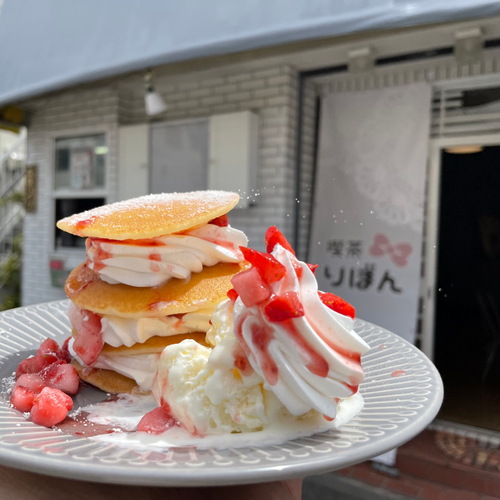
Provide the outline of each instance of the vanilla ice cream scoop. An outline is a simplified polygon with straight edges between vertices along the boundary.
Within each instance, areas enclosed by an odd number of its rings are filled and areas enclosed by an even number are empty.
[[[274,422],[280,412],[287,411],[275,395],[263,387],[264,381],[249,365],[245,367],[245,357],[238,342],[232,332],[232,328],[224,328],[231,317],[232,303],[228,300],[218,306],[212,319],[216,331],[210,333],[218,344],[212,349],[205,347],[192,340],[185,340],[180,343],[166,347],[162,353],[158,362],[157,374],[153,383],[152,394],[158,405],[162,406],[173,416],[192,434],[201,435],[257,431]]]

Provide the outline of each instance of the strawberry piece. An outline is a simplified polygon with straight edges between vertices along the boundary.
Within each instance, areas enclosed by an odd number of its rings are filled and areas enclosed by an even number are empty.
[[[353,320],[355,317],[355,308],[350,304],[341,298],[331,293],[327,293],[318,291],[319,296],[324,305],[325,305],[332,310],[340,314],[351,317]]]
[[[250,248],[239,246],[240,249],[243,254],[246,261],[247,261],[259,270],[261,275],[266,283],[270,284],[278,281],[283,278],[286,272],[286,268],[276,259],[272,255],[260,252]]]
[[[73,345],[74,350],[82,361],[87,365],[91,365],[96,361],[102,350],[104,344],[101,331],[101,318],[99,315],[87,310],[82,310],[83,317],[82,328],[80,329]]]
[[[304,309],[297,292],[289,291],[277,296],[273,296],[271,300],[266,306],[264,310],[265,314],[269,321],[274,322],[281,322],[290,319],[301,317],[305,315]]]
[[[56,355],[57,351],[59,350],[59,346],[55,340],[48,338],[47,337],[41,344],[37,351],[38,356],[39,355]]]
[[[230,289],[227,293],[228,298],[234,303],[238,297],[238,294],[234,288],[232,289]]]
[[[216,226],[223,227],[227,227],[229,224],[228,218],[226,214],[224,215],[223,215],[210,221],[209,220],[209,224],[218,225]]]
[[[144,415],[138,424],[137,431],[150,433],[151,434],[160,434],[164,432],[169,428],[177,424],[175,420],[168,412],[166,412],[162,407],[158,407]]]
[[[266,232],[265,237],[266,248],[268,253],[272,252],[276,244],[280,244],[285,250],[290,251],[295,256],[295,252],[284,236],[275,226],[270,226]]]
[[[315,264],[311,264],[307,263],[308,268],[310,269],[313,274],[315,274],[316,270],[319,266],[320,265]]]
[[[32,408],[31,409],[31,418],[34,423],[40,425],[47,427],[51,427],[59,423],[65,419],[69,410],[71,410],[73,406],[73,402],[71,398],[59,390],[46,387],[34,399]]]
[[[42,355],[38,355],[38,354],[30,358],[24,360],[20,362],[16,371],[16,378],[18,378],[22,375],[26,373],[38,373],[52,364],[58,360],[56,356],[51,354]]]
[[[52,365],[43,372],[43,378],[48,386],[53,389],[57,389],[67,394],[74,394],[78,391],[79,383],[79,377],[77,372],[73,365],[64,363],[65,362],[61,361]]]
[[[61,360],[67,363],[70,363],[71,359],[71,357],[69,351],[69,341],[70,341],[72,337],[71,336],[66,339],[61,347],[57,350],[55,354],[59,360]]]
[[[10,401],[14,408],[22,412],[29,412],[33,405],[35,394],[29,389],[25,387],[16,385],[13,390]]]
[[[246,307],[251,307],[268,299],[271,295],[271,291],[263,280],[257,268],[253,267],[249,269],[234,275],[231,281],[236,291]]]
[[[41,376],[37,374],[33,373],[28,373],[20,376],[16,382],[15,387],[21,386],[30,390],[35,394],[37,394],[47,385]]]

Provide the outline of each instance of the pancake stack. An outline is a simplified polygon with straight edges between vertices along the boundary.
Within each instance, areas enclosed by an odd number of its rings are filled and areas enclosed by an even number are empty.
[[[239,246],[247,244],[244,234],[228,226],[226,214],[238,203],[239,197],[236,193],[213,191],[151,195],[101,207],[60,220],[56,225],[64,231],[87,238],[87,261],[71,272],[64,289],[71,301],[69,314],[73,329],[69,348],[73,357],[72,363],[83,380],[109,393],[149,392],[159,356],[166,346],[190,339],[204,345],[213,310],[224,299],[231,288],[231,278],[246,267]]]

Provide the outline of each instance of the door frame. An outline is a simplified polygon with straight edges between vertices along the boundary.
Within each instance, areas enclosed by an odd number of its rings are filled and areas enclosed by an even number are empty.
[[[434,347],[437,271],[438,242],[439,232],[439,220],[441,181],[441,151],[447,147],[471,145],[492,146],[500,145],[500,133],[495,134],[471,135],[430,139],[429,146],[428,188],[426,208],[425,250],[424,267],[425,271],[424,278],[424,295],[421,344],[422,351],[432,360],[434,359]]]

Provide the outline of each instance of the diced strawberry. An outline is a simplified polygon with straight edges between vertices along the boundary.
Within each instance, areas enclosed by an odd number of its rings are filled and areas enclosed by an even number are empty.
[[[238,297],[238,294],[234,288],[232,289],[230,289],[227,293],[228,298],[233,302],[235,302]]]
[[[318,264],[311,264],[307,263],[308,268],[310,269],[313,274],[315,274],[316,270],[319,266]]]
[[[280,295],[274,296],[264,309],[265,314],[270,322],[281,322],[290,319],[301,317],[305,315],[304,309],[297,292],[289,291]]]
[[[236,291],[246,307],[251,307],[268,299],[271,295],[271,291],[267,285],[263,280],[257,268],[253,267],[249,269],[234,275],[231,281]]]
[[[35,394],[37,394],[47,385],[41,376],[37,374],[33,373],[28,373],[20,376],[16,382],[15,387],[21,386],[30,390]]]
[[[160,434],[164,432],[169,428],[177,424],[175,420],[168,412],[166,412],[162,407],[158,407],[144,415],[138,424],[137,430],[141,432],[146,432],[152,434]]]
[[[51,388],[60,390],[67,394],[74,394],[78,391],[79,383],[79,377],[77,372],[73,365],[64,363],[62,360],[59,363],[51,365],[42,375],[47,385]]]
[[[290,251],[295,256],[295,252],[284,236],[275,226],[270,226],[266,232],[265,237],[266,248],[268,253],[272,252],[276,244],[280,244],[284,249]]]
[[[61,348],[60,347],[56,353],[56,356],[61,360],[66,361],[64,362],[68,363],[71,361],[71,357],[69,351],[69,341],[70,341],[72,337],[71,336],[66,339]]]
[[[72,398],[57,389],[46,387],[41,392],[41,393],[34,398],[33,405],[30,412],[32,420],[35,424],[41,425],[47,427],[51,427],[62,421],[66,418],[68,411],[72,409],[73,405]]]
[[[324,305],[340,314],[348,316],[354,319],[355,317],[355,308],[350,304],[341,298],[331,293],[327,293],[318,291],[319,296]]]
[[[22,412],[29,412],[33,405],[35,394],[29,389],[25,387],[16,385],[13,390],[11,396],[10,401],[14,408]]]
[[[101,317],[93,312],[84,310],[82,311],[83,315],[82,327],[78,333],[73,346],[74,351],[78,354],[79,358],[87,365],[93,364],[97,359],[100,354],[104,344],[101,331]]]
[[[52,364],[58,360],[56,356],[51,354],[43,355],[38,355],[38,354],[30,358],[24,360],[20,362],[16,371],[16,378],[18,378],[22,375],[26,373],[38,373]]]
[[[59,346],[55,340],[48,338],[41,343],[41,344],[37,351],[38,356],[39,355],[47,355],[49,354],[56,355],[57,351],[59,350]]]
[[[218,225],[216,226],[223,227],[227,227],[229,224],[228,218],[226,214],[224,215],[223,215],[210,221],[209,224]]]
[[[260,271],[261,275],[266,283],[270,284],[280,280],[286,274],[286,267],[283,265],[270,254],[263,253],[247,247],[240,246],[240,249],[246,260]]]

